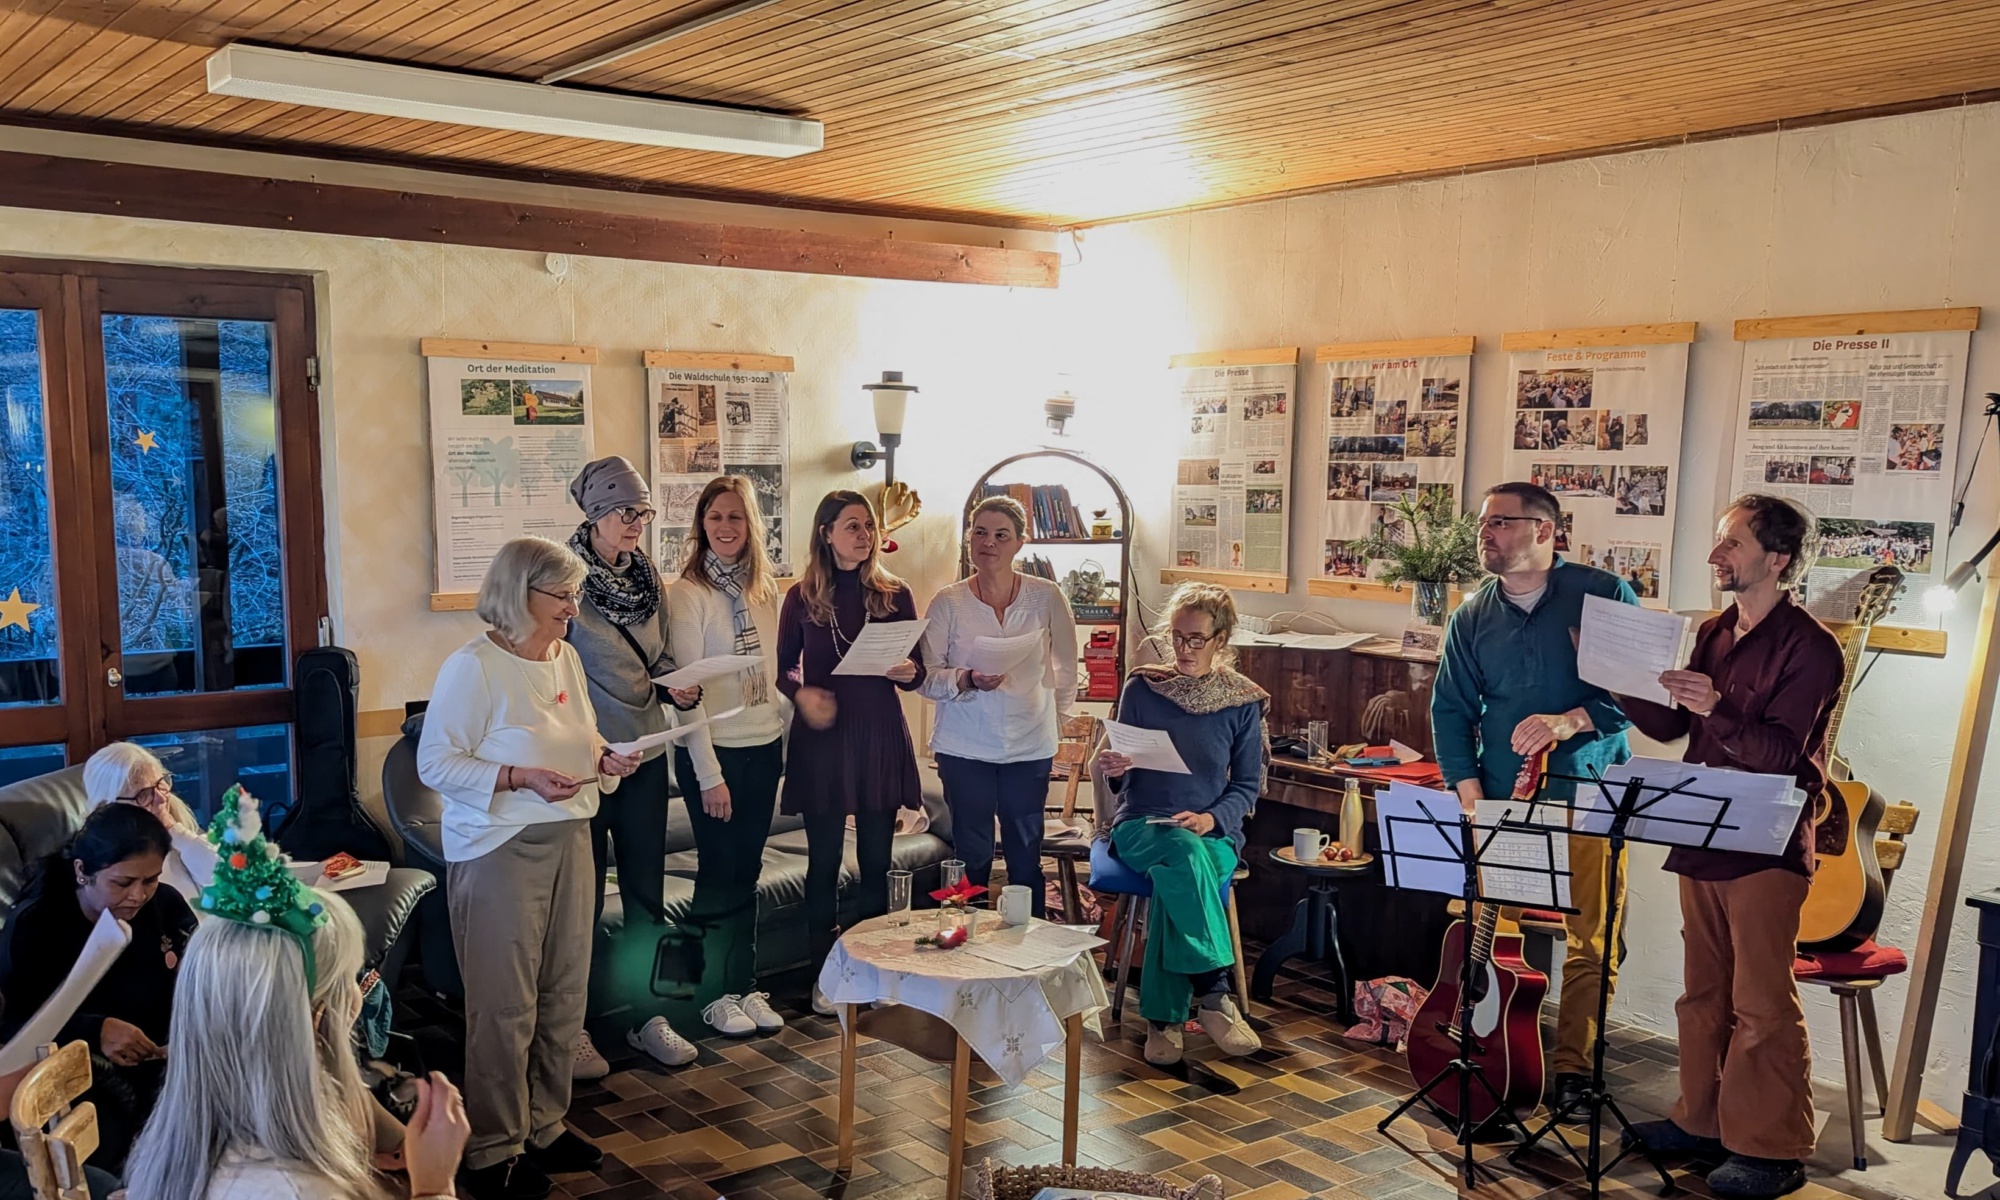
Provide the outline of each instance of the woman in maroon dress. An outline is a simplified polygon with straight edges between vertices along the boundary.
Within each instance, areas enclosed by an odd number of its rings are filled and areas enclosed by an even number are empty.
[[[914,691],[924,679],[920,648],[881,676],[833,675],[833,670],[867,623],[915,621],[918,614],[909,587],[881,567],[875,511],[861,494],[839,489],[826,495],[815,512],[808,558],[798,582],[786,594],[778,621],[779,689],[794,702],[781,809],[805,818],[809,859],[804,904],[816,969],[838,936],[838,883],[847,817],[855,818],[859,918],[884,914],[896,810],[922,806],[914,749],[896,689]],[[812,998],[816,1011],[831,1012],[815,985]]]

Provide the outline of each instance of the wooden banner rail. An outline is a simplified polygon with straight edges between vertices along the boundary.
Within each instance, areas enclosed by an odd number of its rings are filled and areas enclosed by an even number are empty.
[[[1380,358],[1439,357],[1469,355],[1475,352],[1476,339],[1474,335],[1463,335],[1392,341],[1336,343],[1318,346],[1315,351],[1315,361],[1320,363],[1362,360]]]
[[[433,338],[423,338],[420,342],[420,353],[425,357],[470,358],[490,358],[516,361],[558,362],[594,365],[599,362],[599,351],[593,346],[550,345],[480,340]]]
[[[1690,343],[1695,340],[1697,322],[1684,322],[1596,327],[1508,333],[1502,336],[1502,349],[1507,352],[1572,348]]]
[[[751,371],[790,373],[795,370],[794,358],[787,356],[717,352],[666,351],[647,350],[643,356],[643,365],[650,369],[685,369]]]
[[[1978,328],[1981,309],[1977,306],[1916,310],[1884,311],[1799,317],[1741,319],[1734,323],[1734,340],[1741,341],[1932,332],[1972,331]]]
[[[1170,356],[1169,367],[1175,369],[1233,366],[1278,365],[1297,364],[1299,350],[1295,347],[1189,353]]]
[[[1289,590],[1289,576],[1265,573],[1238,572],[1193,568],[1161,569],[1160,582],[1164,585],[1174,585],[1185,582],[1208,582],[1230,589],[1282,594]]]

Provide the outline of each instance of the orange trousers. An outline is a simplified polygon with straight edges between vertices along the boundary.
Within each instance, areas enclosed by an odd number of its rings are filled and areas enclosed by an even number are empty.
[[[1800,912],[1810,881],[1795,872],[1774,868],[1726,881],[1679,880],[1684,942],[1684,993],[1677,1003],[1681,1097],[1670,1117],[1687,1133],[1719,1139],[1733,1153],[1772,1159],[1807,1159],[1816,1145],[1810,1085],[1810,1042],[1793,971]]]

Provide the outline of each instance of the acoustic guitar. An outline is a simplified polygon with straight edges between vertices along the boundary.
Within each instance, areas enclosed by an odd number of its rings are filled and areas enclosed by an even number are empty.
[[[1475,1085],[1469,1088],[1465,1116],[1476,1128],[1501,1111],[1530,1112],[1540,1103],[1546,1084],[1539,1013],[1548,989],[1548,976],[1528,965],[1520,932],[1498,933],[1499,906],[1482,903],[1471,926],[1462,918],[1446,929],[1436,983],[1410,1024],[1406,1053],[1410,1072],[1420,1084],[1436,1076],[1460,1055],[1461,964],[1471,956],[1473,1058],[1491,1089]],[[1513,788],[1514,799],[1527,799],[1537,792],[1548,755],[1546,751],[1524,762]],[[1431,1106],[1450,1122],[1460,1121],[1460,1089],[1456,1084],[1435,1088],[1428,1096]]]
[[[1871,626],[1887,612],[1904,586],[1902,571],[1885,565],[1872,572],[1861,593],[1855,621],[1840,634],[1845,664],[1843,683],[1828,724],[1829,781],[1815,813],[1814,835],[1817,865],[1802,912],[1798,944],[1828,951],[1851,950],[1875,935],[1883,915],[1884,881],[1875,853],[1878,826],[1887,804],[1867,783],[1854,780],[1847,762],[1837,754],[1837,735],[1855,680],[1855,672]]]

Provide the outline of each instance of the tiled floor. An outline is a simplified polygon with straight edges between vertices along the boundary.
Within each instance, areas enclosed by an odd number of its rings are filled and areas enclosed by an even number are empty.
[[[1232,1200],[1443,1200],[1458,1193],[1450,1140],[1429,1118],[1402,1120],[1384,1136],[1374,1126],[1414,1085],[1395,1051],[1344,1039],[1327,1015],[1332,997],[1315,982],[1292,979],[1279,984],[1278,1003],[1256,1007],[1265,1050],[1250,1058],[1222,1061],[1200,1036],[1189,1036],[1190,1062],[1170,1070],[1151,1068],[1139,1055],[1144,1026],[1131,1009],[1123,1035],[1085,1045],[1078,1146],[1081,1164],[1155,1173],[1186,1183],[1214,1173]],[[948,1069],[886,1042],[861,1042],[855,1168],[844,1180],[832,1173],[839,1039],[835,1021],[787,1011],[792,1023],[777,1036],[735,1042],[711,1037],[696,1063],[669,1072],[637,1061],[621,1045],[609,1079],[578,1090],[573,1124],[606,1149],[608,1163],[593,1176],[564,1177],[559,1195],[607,1200],[671,1197],[675,1200],[800,1200],[810,1197],[940,1200],[945,1192]],[[969,1194],[983,1159],[1002,1165],[1057,1162],[1061,1154],[1060,1058],[1015,1089],[1000,1085],[974,1059],[966,1179]],[[1672,1078],[1672,1044],[1623,1029],[1614,1040],[1614,1085],[1638,1111]],[[1473,1194],[1503,1200],[1588,1194],[1560,1161],[1539,1153],[1521,1167],[1510,1166],[1498,1149],[1480,1153],[1496,1173]],[[1603,1193],[1624,1200],[1658,1193],[1657,1180],[1641,1161],[1622,1166]],[[1817,1177],[1795,1196],[1802,1200],[1882,1196],[1844,1178]],[[1700,1177],[1680,1171],[1676,1181],[1691,1196],[1709,1196]]]

